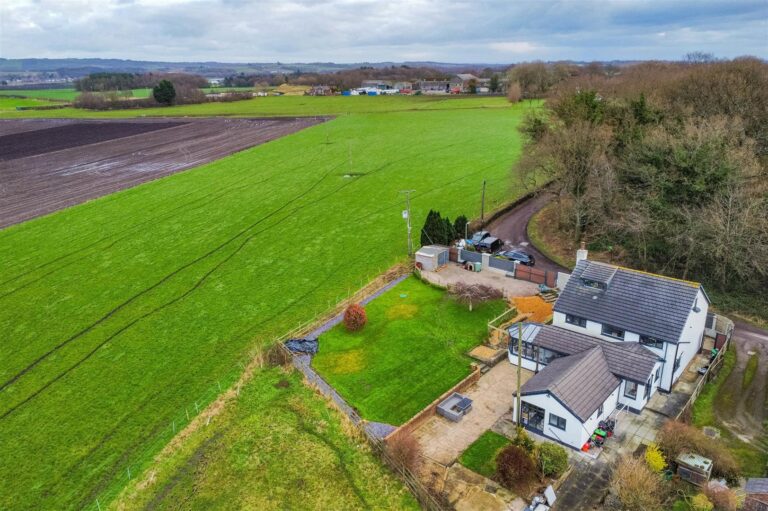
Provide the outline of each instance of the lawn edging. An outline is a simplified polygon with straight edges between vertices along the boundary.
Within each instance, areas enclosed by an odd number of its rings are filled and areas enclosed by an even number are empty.
[[[384,438],[385,442],[390,442],[401,436],[413,433],[417,429],[422,425],[430,418],[435,415],[437,407],[442,401],[455,392],[460,392],[468,388],[479,380],[481,375],[480,367],[474,363],[470,363],[471,373],[461,381],[445,392],[401,426]]]

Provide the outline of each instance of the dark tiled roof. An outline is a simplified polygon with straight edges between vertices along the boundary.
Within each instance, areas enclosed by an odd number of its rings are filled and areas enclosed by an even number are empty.
[[[747,480],[745,488],[745,492],[748,494],[768,494],[768,478],[751,478]]]
[[[700,284],[642,272],[591,261],[585,260],[578,263],[554,307],[556,312],[574,315],[629,331],[674,343],[678,341],[694,303]],[[582,275],[606,277],[611,271],[615,271],[605,290],[599,289],[582,284]]]
[[[616,267],[608,265],[596,264],[591,264],[582,273],[581,278],[605,284],[609,283],[617,271]]]
[[[598,347],[602,349],[611,372],[620,378],[627,379],[641,383],[646,381],[652,372],[659,357],[643,346],[638,343],[618,341],[614,342],[590,336],[552,325],[538,325],[539,327],[533,340],[525,339],[541,347],[567,355],[579,353],[594,347]],[[509,329],[513,338],[517,338],[517,332],[514,327]]]
[[[601,348],[594,347],[578,354],[557,358],[530,379],[522,386],[521,395],[549,392],[584,423],[619,385],[620,381],[611,373]]]

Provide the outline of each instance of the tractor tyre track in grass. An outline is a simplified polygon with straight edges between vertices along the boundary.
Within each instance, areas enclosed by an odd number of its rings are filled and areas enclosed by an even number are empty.
[[[144,319],[186,298],[202,285],[213,273],[239,253],[253,238],[292,217],[295,212],[323,201],[345,188],[357,182],[357,179],[345,183],[323,196],[293,209],[275,223],[246,237],[237,248],[202,276],[193,286],[177,297],[141,315],[122,327],[98,344],[76,363],[0,415],[0,420],[4,419],[16,410],[30,401],[89,359],[103,346]],[[331,168],[318,180],[311,185],[308,189],[252,224],[231,238],[202,256],[176,270],[148,288],[140,292],[121,304],[94,323],[49,350],[0,386],[0,392],[14,383],[48,357],[60,349],[83,335],[141,296],[158,287],[175,275],[214,254],[256,226],[272,217],[294,202],[308,195],[334,171],[343,165],[343,163]],[[407,157],[390,161],[360,176],[361,178],[381,171],[400,161],[405,161]]]
[[[239,187],[231,187],[224,191],[218,193],[212,192],[204,196],[172,209],[164,214],[149,219],[133,226],[126,230],[122,231],[122,235],[110,243],[99,249],[101,251],[111,249],[118,243],[128,238],[141,228],[149,224],[170,218],[175,215],[176,211],[183,209],[191,211],[207,206],[216,200],[233,191],[249,186],[257,185],[268,181],[268,178],[264,180]],[[53,274],[81,261],[90,254],[74,259],[43,274],[38,277],[28,281],[17,287],[0,295],[1,300]],[[6,281],[5,283],[0,283],[1,286],[6,283],[11,282],[45,267],[70,256],[87,250],[94,247],[102,242],[114,237],[114,234],[104,237],[98,241],[68,254],[64,255]],[[191,208],[188,206],[213,195],[211,199]],[[248,179],[244,178],[241,181]]]
[[[208,258],[245,234],[253,228],[278,213],[292,202],[301,198],[316,188],[334,169],[332,168],[316,181],[305,191],[240,231],[229,239],[193,260],[185,264],[168,274],[151,286],[141,291],[108,312],[95,322],[61,342],[40,356],[0,386],[0,392],[11,385],[52,354],[93,329],[142,296],[157,288],[184,270]],[[112,338],[159,308],[158,308],[134,320],[101,343],[82,360],[52,380],[42,388],[17,405],[0,415],[0,421],[6,417],[16,409],[23,404],[79,365]],[[191,290],[161,307],[174,303],[191,292]],[[206,277],[211,274],[212,270],[204,276]],[[239,246],[243,247],[248,240]],[[198,287],[201,281],[194,288]]]
[[[193,210],[207,205],[231,192],[237,191],[247,187],[252,187],[269,181],[271,177],[255,182],[249,182],[243,186],[236,186],[246,181],[251,177],[247,174],[250,170],[246,169],[242,178],[238,180],[232,185],[223,190],[214,191],[173,208],[156,217],[152,217],[121,232],[117,232],[103,237],[97,241],[71,252],[59,256],[36,267],[32,268],[5,280],[0,282],[0,287],[19,279],[29,274],[49,266],[54,263],[71,256],[92,248],[100,243],[113,237],[118,234],[133,233],[142,227],[173,216],[172,213],[183,210],[190,205],[207,198],[214,194],[218,194],[214,198],[193,208]],[[291,172],[297,171],[310,165],[317,159],[317,153],[307,162],[285,170]],[[277,166],[283,163],[289,159],[288,158],[277,162]],[[93,231],[86,234],[86,238],[95,232]],[[113,246],[109,244],[106,248]],[[2,295],[1,298],[7,295]]]

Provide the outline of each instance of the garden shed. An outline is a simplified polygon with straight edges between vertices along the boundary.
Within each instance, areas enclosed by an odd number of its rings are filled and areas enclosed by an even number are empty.
[[[449,248],[441,245],[428,245],[420,248],[415,254],[416,264],[417,267],[425,271],[436,271],[441,267],[447,265],[449,261]]]

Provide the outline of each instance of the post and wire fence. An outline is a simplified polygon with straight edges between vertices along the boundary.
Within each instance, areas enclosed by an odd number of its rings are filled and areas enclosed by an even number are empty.
[[[361,280],[359,289],[348,287],[347,292],[339,296],[333,301],[329,300],[326,307],[317,312],[313,316],[281,335],[248,351],[246,355],[242,357],[224,374],[212,380],[203,393],[182,408],[178,408],[166,421],[166,426],[156,433],[151,441],[138,450],[128,453],[115,452],[112,459],[105,460],[104,466],[112,466],[114,459],[126,458],[126,462],[114,467],[111,478],[105,488],[83,509],[100,511],[105,510],[120,494],[131,481],[142,476],[153,460],[171,441],[180,432],[197,419],[208,406],[231,388],[238,396],[242,386],[248,383],[244,378],[247,367],[266,356],[265,348],[276,346],[284,347],[282,343],[288,339],[305,335],[318,326],[334,318],[348,305],[365,297],[372,289],[380,287],[411,270],[407,265],[399,265],[380,272]],[[202,426],[208,426],[214,416],[210,415],[205,420]]]

